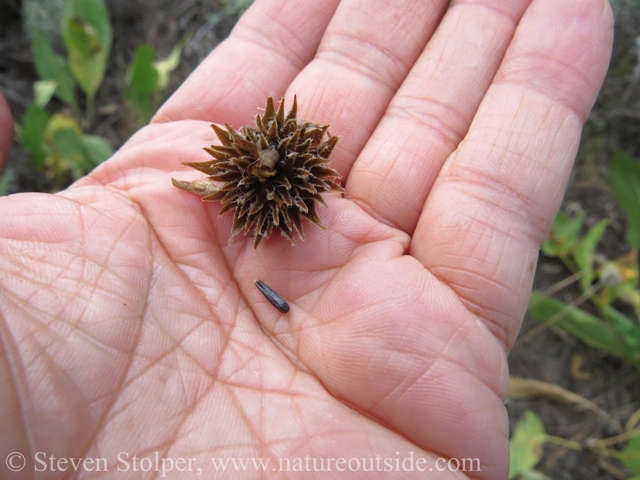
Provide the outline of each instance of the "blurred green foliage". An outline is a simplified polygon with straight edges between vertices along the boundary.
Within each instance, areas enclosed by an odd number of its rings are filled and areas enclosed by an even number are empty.
[[[36,82],[34,95],[35,101],[26,112],[21,125],[16,125],[16,138],[30,154],[32,165],[38,170],[46,174],[52,182],[55,189],[64,187],[58,181],[63,181],[68,171],[74,179],[79,178],[103,161],[110,157],[113,152],[109,143],[103,138],[92,135],[84,134],[75,118],[66,112],[60,112],[50,115],[46,109],[50,96],[45,93],[38,93],[38,87],[52,91],[49,84],[45,82]]]
[[[547,434],[541,417],[532,411],[527,410],[515,426],[509,442],[510,456],[510,461],[509,479],[534,480],[548,480],[549,478],[535,469],[541,460],[543,455],[544,444],[554,444],[570,450],[589,450],[603,459],[617,459],[628,469],[632,476],[628,480],[640,480],[640,435],[638,427],[635,423],[630,423],[625,426],[625,432],[617,436],[599,440],[591,439],[583,442],[579,442]],[[623,442],[627,442],[622,450],[609,449],[609,445]],[[638,416],[638,412],[634,416]]]
[[[636,434],[629,440],[622,451],[618,455],[618,457],[625,466],[636,475],[629,480],[640,480],[640,434]]]
[[[631,247],[636,250],[640,250],[640,163],[633,157],[622,152],[616,152],[609,173],[609,180],[619,202],[626,215],[628,222],[628,227],[626,233],[626,240]]]
[[[65,15],[62,27],[62,36],[68,52],[68,62],[72,75],[87,97],[87,118],[89,124],[93,121],[94,101],[98,89],[103,80],[112,40],[112,30],[107,10],[102,0],[67,0]]]
[[[155,61],[155,53],[153,47],[149,45],[145,45],[138,47],[128,71],[123,96],[138,124],[142,125],[147,124],[157,109],[161,99],[160,95],[167,85],[170,73],[178,67],[182,50],[188,40],[188,36],[184,36],[166,59]]]
[[[46,176],[54,190],[64,188],[68,175],[75,180],[114,154],[110,144],[103,138],[85,133],[93,124],[95,98],[104,78],[112,42],[112,29],[109,15],[103,0],[23,0],[23,17],[30,36],[35,68],[41,80],[34,83],[34,101],[25,114],[21,124],[16,125],[17,139],[29,153],[32,165]],[[147,124],[162,99],[160,95],[168,83],[169,74],[179,65],[182,50],[188,39],[186,35],[166,59],[155,61],[153,47],[146,45],[138,48],[130,67],[122,93],[137,126]],[[47,107],[53,95],[69,108],[50,114]],[[85,103],[79,102],[76,92],[77,85],[85,95]],[[84,112],[79,108],[84,104]]]
[[[536,414],[530,411],[526,411],[522,419],[517,422],[510,440],[509,444],[511,463],[510,461],[509,479],[521,478],[522,479],[535,479],[539,480],[547,477],[535,471],[535,467],[539,462],[542,456],[544,444],[546,440],[546,436],[542,419]]]
[[[20,124],[16,125],[16,139],[29,152],[32,165],[49,179],[54,190],[63,188],[68,174],[75,180],[112,155],[112,148],[105,139],[83,133],[82,126],[87,127],[92,123],[95,95],[103,79],[111,43],[111,26],[107,10],[102,0],[25,0],[23,4],[23,17],[30,35],[35,67],[41,80],[34,83],[34,102],[27,110]],[[50,115],[47,106],[54,95],[71,109],[71,113],[60,111]],[[80,86],[86,96],[86,109],[83,122],[76,93],[76,84]],[[55,48],[60,48],[61,40],[67,48],[67,58],[56,52]]]
[[[640,247],[640,165],[636,159],[618,151],[611,164],[609,178],[611,187],[627,217],[628,223],[626,238],[630,248],[629,253],[617,259],[610,260],[596,254],[596,248],[608,224],[605,219],[597,223],[582,236],[585,213],[580,212],[572,218],[560,211],[554,222],[549,235],[542,246],[542,253],[547,256],[559,258],[576,277],[582,293],[580,301],[568,304],[539,293],[532,293],[528,310],[529,315],[541,322],[547,322],[570,333],[590,345],[625,360],[640,369],[640,292],[638,288],[638,251]],[[588,299],[600,315],[594,315],[579,308],[581,302]],[[632,319],[625,311],[624,305],[630,306],[635,314]]]

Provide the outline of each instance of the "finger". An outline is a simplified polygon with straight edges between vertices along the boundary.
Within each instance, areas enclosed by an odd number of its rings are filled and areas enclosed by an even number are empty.
[[[475,118],[470,130],[458,149],[448,160],[431,190],[413,237],[411,252],[433,273],[453,288],[470,310],[480,316],[499,339],[509,346],[515,337],[527,303],[539,247],[559,206],[579,143],[582,126],[592,106],[605,74],[611,49],[613,22],[609,4],[602,0],[573,0],[559,3],[553,0],[539,0],[532,3],[522,20],[503,63]]]
[[[237,127],[249,123],[255,114],[257,107],[263,107],[268,96],[280,97],[292,80],[313,57],[325,29],[331,18],[339,0],[327,0],[320,2],[310,2],[303,0],[257,0],[241,18],[228,39],[219,45],[160,109],[152,122],[165,122],[186,119],[196,119],[219,123],[229,123]]]
[[[376,218],[409,233],[413,232],[429,190],[443,163],[465,135],[481,100],[497,70],[516,27],[530,0],[494,2],[491,7],[475,1],[462,0],[453,3],[435,35],[389,106],[384,116],[351,172],[347,186],[350,197]]]
[[[0,91],[0,175],[1,175],[7,162],[13,141],[14,131],[13,121],[10,109],[2,93]]]
[[[331,156],[335,167],[345,176],[367,141],[391,99],[435,30],[448,2],[440,1],[409,0],[401,2],[378,0],[363,2],[359,0],[343,0],[340,5],[326,31],[315,58],[295,79],[287,91],[287,97],[298,94],[300,117],[319,123],[330,125],[331,132],[342,138]]]

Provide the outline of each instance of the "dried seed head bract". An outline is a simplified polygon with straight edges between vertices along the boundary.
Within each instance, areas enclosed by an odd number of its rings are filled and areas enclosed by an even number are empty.
[[[221,214],[235,209],[229,244],[242,231],[246,235],[254,237],[254,248],[264,239],[268,239],[275,227],[295,245],[294,230],[304,240],[302,217],[319,226],[324,228],[316,213],[316,201],[326,206],[320,194],[331,191],[344,192],[340,184],[341,177],[337,171],[329,167],[329,156],[339,139],[328,132],[328,127],[297,119],[297,99],[294,95],[293,107],[285,116],[283,98],[276,112],[273,99],[269,96],[263,116],[255,115],[256,128],[245,126],[238,131],[226,123],[226,129],[211,125],[222,145],[204,148],[214,159],[204,162],[183,163],[210,176],[206,181],[189,182],[172,179],[174,186],[201,196],[203,201],[222,201]]]

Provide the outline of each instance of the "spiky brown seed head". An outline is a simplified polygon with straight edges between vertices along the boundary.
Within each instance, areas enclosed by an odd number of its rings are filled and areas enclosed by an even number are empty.
[[[276,112],[272,96],[268,98],[264,114],[255,117],[256,127],[243,126],[239,132],[226,123],[226,129],[211,125],[222,145],[204,148],[214,159],[204,162],[183,163],[210,176],[206,181],[188,182],[172,179],[174,186],[201,196],[203,201],[222,201],[221,215],[234,209],[234,217],[229,243],[241,232],[254,238],[254,249],[264,239],[268,239],[275,227],[295,245],[294,230],[304,241],[303,217],[320,227],[324,228],[316,212],[316,202],[326,206],[320,194],[331,191],[344,192],[340,184],[340,174],[328,166],[330,154],[339,139],[328,132],[328,127],[297,119],[297,99],[294,95],[293,107],[285,116],[284,98],[280,102]]]

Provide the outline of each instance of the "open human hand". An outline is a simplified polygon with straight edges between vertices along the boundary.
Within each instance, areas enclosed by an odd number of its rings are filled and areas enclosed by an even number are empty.
[[[164,459],[167,478],[402,478],[506,478],[508,469],[508,422],[503,404],[508,378],[506,356],[520,326],[529,295],[538,249],[560,204],[585,121],[604,77],[612,43],[612,14],[604,0],[433,1],[257,0],[227,39],[202,64],[141,131],[99,168],[60,194],[23,194],[0,198],[0,413],[2,459],[14,451],[26,456],[26,470],[15,472],[2,462],[2,478],[31,478],[45,457],[46,469],[36,478],[70,478],[53,459],[105,458],[108,478],[156,478],[163,474],[139,459]],[[201,148],[215,142],[209,123],[249,124],[268,96],[291,99],[297,94],[300,118],[329,125],[341,139],[332,155],[332,165],[343,174],[346,195],[325,195],[329,208],[318,211],[327,230],[306,226],[306,241],[294,247],[276,233],[254,250],[252,239],[241,236],[227,245],[232,214],[217,217],[220,207],[172,187],[170,178],[196,179],[202,176],[180,164],[207,160]],[[283,316],[254,288],[253,278],[264,280],[288,301],[292,310]],[[240,474],[229,462],[224,473],[216,460],[269,458],[264,470],[250,463]]]

